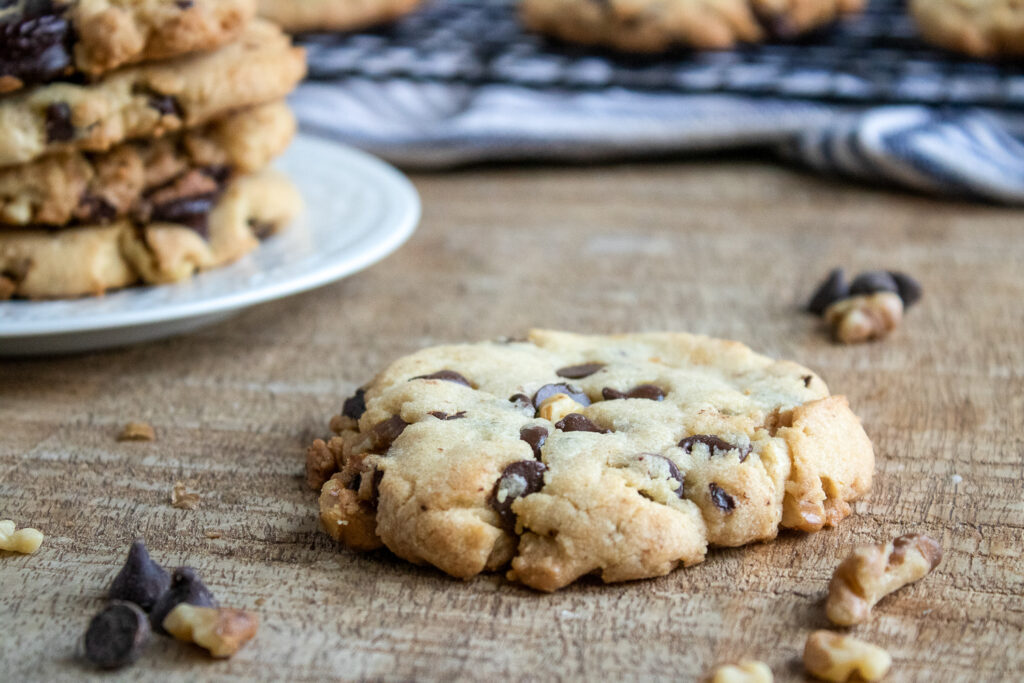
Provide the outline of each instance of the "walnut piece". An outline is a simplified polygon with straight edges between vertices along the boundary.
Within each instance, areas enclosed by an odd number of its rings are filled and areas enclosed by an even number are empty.
[[[901,323],[903,315],[903,303],[899,296],[892,292],[878,292],[873,294],[856,296],[840,300],[830,305],[825,311],[825,321],[831,327],[835,340],[847,344],[859,343],[884,338]]]
[[[200,498],[199,494],[188,492],[184,483],[178,480],[173,486],[171,496],[171,503],[173,507],[181,509],[193,510],[197,508],[199,504]]]
[[[726,665],[718,668],[715,672],[711,683],[773,683],[774,678],[771,670],[764,662],[754,661],[743,661],[736,665]]]
[[[538,417],[554,422],[558,422],[571,413],[581,413],[585,407],[566,394],[562,393],[556,393],[545,400],[538,406]]]
[[[890,656],[884,649],[852,637],[838,634],[823,630],[813,632],[808,638],[803,652],[803,662],[808,672],[820,679],[837,683],[843,683],[856,674],[864,681],[877,681],[884,677],[891,666],[892,661]]]
[[[830,583],[825,613],[833,624],[848,626],[863,623],[869,619],[871,610],[875,604],[885,596],[928,575],[942,560],[942,551],[938,541],[921,534],[906,534],[889,543],[865,546],[855,549],[837,568]]]
[[[185,603],[181,603],[166,616],[163,622],[164,629],[178,640],[194,643],[207,650],[213,657],[224,658],[232,656],[257,633],[259,622],[258,615],[241,609],[196,606]]]
[[[123,429],[118,437],[118,441],[155,441],[155,430],[149,423],[143,422],[129,422]]]
[[[37,552],[45,536],[38,530],[33,528],[25,528],[16,530],[16,524],[11,520],[0,520],[0,551],[5,551],[23,554],[31,554]]]

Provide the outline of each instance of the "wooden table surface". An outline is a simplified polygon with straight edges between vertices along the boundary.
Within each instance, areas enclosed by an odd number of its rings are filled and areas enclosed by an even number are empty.
[[[98,608],[133,536],[144,536],[158,562],[197,567],[222,604],[256,609],[263,619],[257,639],[228,662],[211,662],[195,649],[159,638],[135,667],[103,680],[246,680],[416,679],[698,680],[716,665],[750,656],[768,662],[779,680],[803,680],[799,655],[809,630],[826,626],[822,602],[831,571],[852,546],[919,530],[941,540],[946,558],[929,578],[885,599],[856,634],[887,648],[895,660],[890,680],[981,681],[1024,680],[1024,220],[1016,209],[944,201],[843,184],[753,161],[731,160],[587,168],[494,168],[414,177],[426,207],[422,226],[406,246],[384,262],[331,287],[264,306],[192,335],[121,350],[52,359],[0,360],[0,516],[42,529],[47,540],[33,557],[0,553],[0,680],[80,680],[90,673],[74,660],[75,641]],[[592,580],[546,596],[487,575],[465,583],[380,553],[358,556],[336,547],[317,527],[316,496],[303,485],[304,451],[351,392],[390,360],[426,345],[520,334],[533,325],[579,331],[686,330],[741,340],[770,355],[795,359],[819,371],[835,393],[846,393],[877,447],[877,474],[873,492],[839,528],[815,534],[785,533],[773,543],[710,553],[706,563],[658,579],[608,587]],[[924,282],[926,297],[889,341],[854,347],[834,346],[799,306],[824,273],[833,266],[906,269]],[[153,443],[118,443],[120,427],[130,420],[149,420],[159,436]],[[172,508],[170,490],[179,479],[202,496],[198,510]]]

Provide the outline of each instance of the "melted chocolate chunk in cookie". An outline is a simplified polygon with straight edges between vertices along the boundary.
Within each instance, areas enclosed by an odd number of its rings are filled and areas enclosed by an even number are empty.
[[[635,457],[637,462],[645,466],[649,475],[653,478],[660,478],[666,476],[670,479],[678,483],[678,487],[674,489],[676,494],[679,498],[683,498],[684,494],[684,478],[677,466],[673,461],[659,454],[651,453],[642,453]]]
[[[172,223],[189,227],[203,237],[208,237],[209,229],[208,218],[219,196],[220,192],[211,192],[191,197],[184,197],[153,205],[150,216],[150,221]]]
[[[540,491],[544,485],[543,476],[547,469],[546,464],[536,461],[521,461],[510,464],[506,467],[497,481],[487,502],[499,515],[503,528],[511,534],[515,532],[516,516],[511,507],[513,502],[517,499]]]
[[[537,460],[541,460],[541,449],[545,442],[549,433],[547,429],[538,425],[523,427],[520,431],[520,439],[530,445]]]
[[[580,379],[585,378],[601,370],[606,365],[603,363],[587,363],[585,364],[564,367],[556,370],[556,374],[561,377],[569,379]]]
[[[67,5],[59,5],[46,0],[26,3],[25,9],[10,20],[0,23],[0,82],[5,77],[29,85],[47,82],[68,75],[73,71],[72,60],[74,32],[70,23],[63,15]],[[11,4],[1,3],[0,8]]]
[[[71,110],[67,103],[60,102],[48,105],[45,112],[45,127],[48,142],[64,142],[72,140],[75,134],[75,130],[71,120]]]
[[[645,399],[657,401],[662,401],[665,396],[665,392],[658,386],[651,384],[641,384],[625,392],[606,387],[602,389],[602,395],[605,400],[629,399]]]
[[[428,414],[442,421],[447,421],[466,418],[466,411],[459,411],[453,414],[449,414],[442,411],[430,411]]]
[[[555,424],[555,428],[565,432],[571,432],[582,431],[606,434],[611,431],[600,427],[583,415],[578,413],[571,413]]]
[[[714,482],[709,484],[709,491],[712,503],[720,510],[726,514],[731,513],[736,507],[735,499]]]
[[[587,406],[591,403],[587,395],[572,385],[566,384],[547,384],[538,389],[533,398],[533,404],[535,408],[539,408],[542,403],[553,395],[561,393],[566,395],[583,406]]]
[[[399,415],[393,415],[392,417],[382,421],[373,427],[372,437],[373,451],[380,453],[384,453],[390,448],[392,444],[403,432],[408,425]]]
[[[461,374],[451,370],[445,369],[428,375],[424,375],[413,377],[410,381],[419,379],[430,380],[436,379],[451,382],[473,388],[472,384]]]
[[[342,415],[357,420],[362,417],[366,410],[365,395],[365,388],[359,388],[353,395],[345,400],[342,410]]]
[[[720,455],[724,455],[730,451],[735,450],[739,451],[739,461],[742,462],[746,459],[752,450],[750,446],[741,447],[730,443],[714,435],[695,435],[686,438],[679,442],[678,446],[683,449],[685,453],[691,453],[694,446],[699,443],[706,445],[711,456]]]

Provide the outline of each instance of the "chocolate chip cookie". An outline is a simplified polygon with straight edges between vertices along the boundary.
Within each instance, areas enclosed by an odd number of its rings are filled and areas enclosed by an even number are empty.
[[[429,348],[397,361],[348,399],[331,425],[336,437],[312,444],[307,455],[307,482],[320,493],[320,515],[325,531],[352,549],[367,550],[384,546],[410,562],[432,565],[464,579],[484,571],[508,569],[508,577],[540,590],[554,591],[591,572],[610,582],[658,576],[704,560],[708,546],[737,546],[775,537],[780,527],[811,531],[836,524],[851,512],[850,503],[869,491],[874,464],[873,447],[844,396],[832,396],[819,376],[794,362],[770,360],[739,343],[679,333],[590,336],[535,330],[527,340]]]
[[[1012,0],[981,0],[969,2],[962,0],[911,0],[909,8],[924,39],[940,47],[981,58],[991,58],[1014,55],[1024,55],[1024,6]]]
[[[219,178],[196,172],[187,180],[150,199],[145,223],[124,219],[105,224],[51,230],[35,229],[0,229],[0,297],[54,298],[101,294],[107,290],[141,282],[157,284],[181,281],[200,271],[232,262],[257,247],[261,239],[283,229],[300,208],[301,202],[296,190],[281,174],[268,170],[230,180],[222,187]]]
[[[726,48],[742,43],[751,43],[774,39],[791,39],[834,21],[844,14],[860,12],[865,0],[521,0],[521,12],[524,22],[532,29],[568,41],[591,45],[601,45],[632,52],[659,52],[677,46],[705,49]]]
[[[71,151],[54,154],[20,166],[0,168],[0,223],[21,226],[90,224],[105,223],[134,215],[143,210],[148,199],[195,173],[226,176],[253,172],[263,168],[288,145],[295,131],[295,118],[282,101],[242,110],[199,128],[173,134],[158,139],[128,142],[102,153]]]
[[[11,92],[25,86],[78,77],[93,77],[130,63],[171,58],[191,52],[212,50],[237,38],[255,12],[255,0],[8,0],[0,4],[0,93]]]
[[[419,4],[419,0],[259,0],[259,14],[279,24],[286,30],[292,32],[315,31],[342,31],[353,30],[393,20],[407,13]]]
[[[185,128],[199,126],[240,108],[282,99],[305,74],[304,50],[292,46],[290,39],[271,23],[254,19],[237,41],[211,53],[128,67],[112,73],[93,84],[54,83],[0,98],[0,167],[28,162],[46,154],[75,150],[104,151],[125,140],[156,137]]]

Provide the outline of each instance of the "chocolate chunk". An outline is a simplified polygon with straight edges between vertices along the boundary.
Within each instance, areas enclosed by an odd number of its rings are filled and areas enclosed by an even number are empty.
[[[384,476],[384,470],[378,468],[374,466],[372,471],[371,490],[369,502],[374,509],[377,508],[379,501],[379,488]]]
[[[61,102],[48,105],[45,111],[45,129],[48,142],[64,142],[72,140],[75,134],[75,130],[71,120],[71,113],[70,106],[66,103]]]
[[[432,380],[434,379],[448,381],[473,388],[472,384],[463,376],[459,373],[454,371],[445,369],[428,375],[413,377],[410,381],[419,379]]]
[[[542,453],[541,449],[545,442],[549,433],[547,429],[540,425],[524,426],[520,431],[520,439],[530,445],[537,460],[541,460]]]
[[[653,477],[659,477],[663,470],[667,469],[668,477],[678,482],[678,487],[675,492],[679,498],[683,498],[684,494],[684,478],[675,463],[668,458],[659,454],[651,453],[642,453],[635,457],[638,463],[647,465],[648,474]]]
[[[357,420],[362,417],[366,410],[365,395],[365,388],[358,388],[354,395],[346,399],[343,405],[342,415],[349,418]]]
[[[723,512],[727,514],[731,513],[735,508],[735,499],[715,483],[713,482],[709,484],[710,496],[713,504]]]
[[[892,275],[885,271],[867,271],[860,274],[851,282],[849,291],[850,296],[874,294],[880,292],[887,292],[898,293],[899,289],[895,280]]]
[[[213,192],[190,197],[185,197],[168,201],[161,204],[153,205],[149,221],[156,222],[167,222],[185,226],[190,228],[205,238],[208,234],[208,217],[213,208],[219,193]]]
[[[720,455],[724,455],[728,452],[735,449],[739,451],[739,461],[742,462],[746,459],[752,450],[751,446],[740,447],[732,444],[714,435],[696,435],[685,438],[677,445],[687,453],[691,453],[694,445],[698,443],[705,444],[708,448],[711,456]]]
[[[805,387],[809,388],[810,385],[813,379],[813,375],[804,375],[803,377],[802,375],[802,380],[805,386]]]
[[[191,9],[194,5],[194,0],[176,0],[175,4],[179,9],[184,10]]]
[[[142,539],[136,539],[131,545],[125,564],[112,582],[108,595],[111,600],[120,600],[134,603],[144,610],[149,611],[170,585],[170,578],[167,572],[157,563],[151,559]]]
[[[665,396],[665,392],[658,386],[651,384],[641,384],[625,392],[607,387],[602,389],[602,395],[605,400],[614,400],[631,398],[640,399],[647,399],[657,401],[663,400]]]
[[[498,513],[503,527],[510,533],[515,533],[516,516],[511,507],[514,500],[540,491],[544,485],[543,476],[547,469],[545,463],[535,461],[519,461],[511,464],[506,467],[497,481],[488,500],[489,506]]]
[[[445,421],[461,419],[466,417],[466,411],[460,411],[454,414],[450,414],[440,411],[433,411],[428,413],[430,415],[440,420]]]
[[[399,415],[393,415],[392,417],[382,421],[374,426],[372,433],[373,451],[380,453],[384,453],[390,448],[392,444],[402,433],[408,425]]]
[[[518,393],[510,397],[509,400],[517,409],[531,415],[535,414],[535,409],[531,400],[526,394]]]
[[[163,116],[175,116],[184,120],[184,112],[179,102],[174,96],[154,93],[149,96],[148,102],[148,106],[160,113]]]
[[[850,296],[850,289],[846,282],[845,273],[842,268],[836,268],[831,271],[826,279],[817,288],[807,306],[808,311],[817,315],[822,315],[827,308],[833,303]]]
[[[102,197],[90,194],[84,194],[80,199],[77,207],[75,211],[75,216],[79,221],[89,223],[107,223],[115,219],[118,213],[116,207]]]
[[[587,395],[574,386],[567,384],[547,384],[538,389],[533,398],[533,404],[535,408],[539,408],[542,403],[553,395],[561,393],[567,395],[581,405],[587,406],[591,403]]]
[[[897,285],[897,291],[905,307],[909,307],[917,303],[920,299],[923,293],[921,285],[913,278],[905,273],[893,271],[889,271],[889,274]]]
[[[107,606],[91,620],[83,640],[84,657],[90,662],[103,669],[117,669],[133,663],[138,659],[151,636],[151,629],[146,614],[137,606],[129,602],[115,601]]]
[[[277,224],[269,221],[261,221],[251,217],[247,222],[248,227],[252,233],[258,240],[262,241],[274,234]]]
[[[26,84],[35,84],[47,82],[73,72],[72,59],[74,33],[70,22],[62,16],[67,7],[48,2],[29,3],[22,15],[13,20],[0,23],[0,76],[12,77]],[[10,3],[1,3],[0,7],[6,7]]]
[[[577,365],[564,367],[556,370],[556,374],[561,377],[571,379],[581,379],[590,376],[605,367],[605,363],[588,363]]]
[[[555,428],[566,432],[572,432],[579,431],[592,432],[604,434],[610,433],[610,430],[602,429],[582,414],[576,413],[571,413],[555,424]]]
[[[170,588],[157,600],[150,612],[150,621],[153,628],[158,634],[167,635],[166,631],[163,627],[163,623],[169,613],[178,605],[182,603],[206,607],[216,607],[217,603],[212,595],[199,578],[196,570],[190,567],[179,567],[172,572]]]

